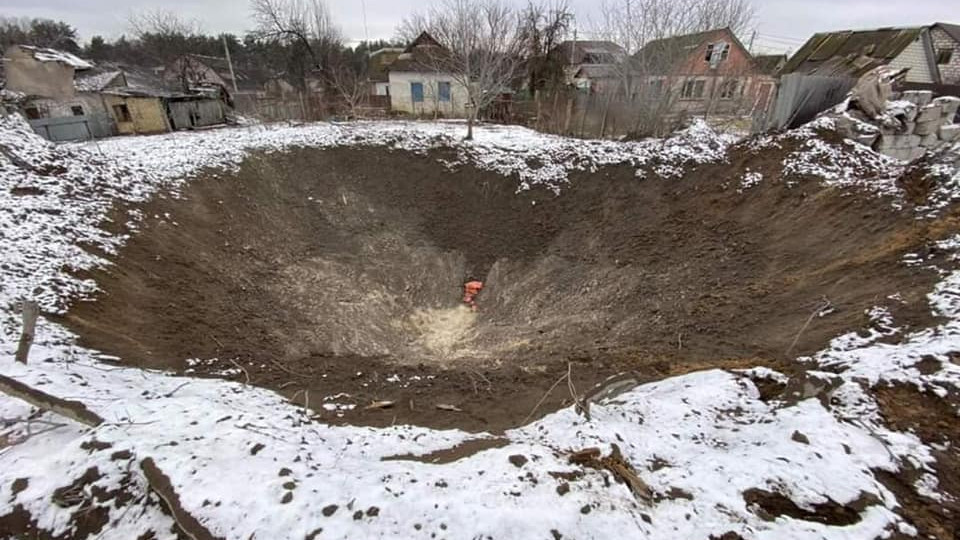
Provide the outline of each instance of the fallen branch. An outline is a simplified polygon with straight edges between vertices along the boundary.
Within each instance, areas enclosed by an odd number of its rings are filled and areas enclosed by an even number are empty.
[[[245,377],[245,384],[249,385],[251,381],[249,373],[246,369],[242,367],[239,363],[232,359],[227,359],[231,363],[243,373]],[[281,389],[284,387],[281,385]]]
[[[220,540],[201,524],[197,519],[184,509],[176,492],[169,478],[158,468],[153,459],[148,457],[141,461],[141,468],[145,475],[150,488],[162,499],[174,520],[178,528],[184,535],[192,540]]]
[[[612,451],[609,456],[603,457],[600,449],[595,447],[589,448],[572,453],[569,457],[569,462],[576,465],[588,467],[599,470],[606,470],[613,474],[616,480],[627,485],[635,497],[645,502],[651,502],[653,493],[649,486],[638,476],[633,468],[624,458],[617,444],[612,444]]]
[[[824,297],[821,303],[817,305],[804,324],[797,333],[790,346],[786,351],[786,355],[789,356],[799,340],[801,336],[812,321],[817,315],[819,313],[833,305],[828,298]]]
[[[55,413],[80,423],[93,427],[97,427],[105,422],[102,417],[87,409],[85,405],[77,401],[66,400],[44,393],[14,379],[0,375],[0,392],[22,400],[38,408]]]
[[[552,393],[561,382],[569,376],[569,364],[568,367],[568,372],[562,375],[549,389],[537,403],[528,415],[524,419],[521,423],[521,425],[525,425],[533,416],[539,408],[546,400]]]

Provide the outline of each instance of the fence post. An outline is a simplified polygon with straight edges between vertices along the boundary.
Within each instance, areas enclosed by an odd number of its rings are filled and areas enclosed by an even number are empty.
[[[22,307],[22,313],[23,327],[15,357],[15,361],[25,364],[27,363],[30,348],[34,338],[36,322],[39,314],[39,308],[36,302],[32,301],[24,301]]]

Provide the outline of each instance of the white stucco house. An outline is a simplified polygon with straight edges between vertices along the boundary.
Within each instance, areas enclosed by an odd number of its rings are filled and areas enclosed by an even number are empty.
[[[392,110],[414,115],[442,116],[447,117],[465,117],[467,113],[468,96],[466,87],[455,79],[451,73],[446,73],[439,68],[437,59],[446,53],[446,49],[426,32],[422,32],[388,68],[389,93]]]

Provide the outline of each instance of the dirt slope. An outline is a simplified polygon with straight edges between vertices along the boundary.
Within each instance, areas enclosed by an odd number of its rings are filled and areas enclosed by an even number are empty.
[[[642,380],[711,366],[772,365],[788,372],[798,369],[791,359],[821,349],[832,337],[866,324],[865,309],[887,303],[906,327],[930,322],[924,299],[936,277],[932,272],[905,266],[900,259],[955,229],[950,219],[920,222],[880,200],[805,183],[789,189],[775,177],[741,194],[736,189],[745,170],[741,163],[700,167],[679,180],[638,180],[627,166],[575,174],[560,196],[537,190],[515,194],[516,181],[466,166],[452,172],[436,164],[436,157],[369,149],[310,150],[251,156],[237,172],[212,174],[191,183],[180,198],[157,199],[144,210],[149,217],[110,268],[92,274],[104,291],[94,302],[76,303],[64,320],[86,344],[138,365],[228,376],[277,389],[302,402],[344,392],[360,407],[344,413],[343,421],[377,424],[409,422],[439,427],[496,430],[520,424],[554,381],[572,365],[576,386],[586,388],[610,375],[633,369]],[[487,282],[476,315],[459,306],[462,282],[471,273]],[[753,170],[780,162],[780,152],[751,157]],[[569,402],[569,392],[556,392],[541,408],[541,413]],[[362,405],[375,400],[397,401],[392,409],[365,411]],[[457,405],[462,413],[435,410],[437,403]],[[886,299],[895,290],[904,303]]]

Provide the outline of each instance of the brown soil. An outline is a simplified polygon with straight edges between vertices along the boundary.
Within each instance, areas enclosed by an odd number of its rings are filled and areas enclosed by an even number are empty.
[[[185,371],[187,358],[218,359],[191,372],[204,376],[243,366],[232,379],[276,389],[333,421],[379,425],[398,423],[494,431],[518,425],[572,361],[573,379],[581,392],[614,373],[633,370],[641,381],[702,369],[765,366],[796,371],[791,358],[823,348],[831,337],[866,325],[865,309],[889,303],[899,323],[911,327],[931,323],[924,296],[937,278],[933,272],[905,267],[899,259],[958,228],[951,219],[922,223],[880,201],[806,183],[790,189],[768,171],[768,181],[742,195],[723,185],[739,183],[745,158],[692,171],[681,180],[638,180],[627,166],[576,174],[560,196],[538,189],[516,195],[516,180],[468,167],[451,172],[430,157],[367,147],[251,156],[236,173],[212,173],[189,184],[179,198],[160,198],[145,206],[146,220],[111,267],[91,274],[104,291],[92,301],[77,303],[63,320],[89,345],[134,365]],[[486,282],[476,315],[460,307],[463,280],[472,273]],[[343,391],[357,407],[338,416],[316,405]],[[571,402],[563,384],[538,410],[539,415]],[[752,170],[777,167],[783,155],[775,152],[749,158]],[[826,297],[836,310],[827,316],[809,318]],[[394,400],[394,407],[366,410],[367,403]],[[885,299],[898,291],[906,304]],[[463,411],[439,410],[437,404],[450,404]]]
[[[957,419],[956,403],[951,403],[932,394],[919,392],[916,387],[898,385],[874,388],[873,392],[887,425],[893,430],[914,432],[925,444],[949,444],[947,451],[933,451],[936,461],[935,470],[940,490],[952,497],[941,501],[930,500],[917,494],[913,485],[922,473],[904,464],[905,469],[896,475],[881,471],[876,474],[896,496],[903,508],[901,512],[917,529],[920,537],[950,540],[960,537],[960,503],[956,500],[960,492],[960,457],[955,450],[960,443],[960,423]]]

